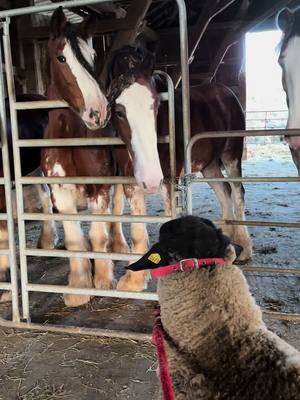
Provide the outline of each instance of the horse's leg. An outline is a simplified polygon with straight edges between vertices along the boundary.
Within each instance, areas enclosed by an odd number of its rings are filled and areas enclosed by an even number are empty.
[[[90,259],[84,258],[72,257],[70,261],[69,286],[77,288],[93,288],[91,264]],[[76,189],[75,185],[69,184],[54,184],[52,187],[52,194],[56,207],[60,213],[68,213],[75,214],[77,213],[76,200]],[[65,236],[65,245],[68,250],[87,251],[89,247],[84,237],[81,227],[80,222],[76,221],[63,221],[63,224]],[[66,306],[78,306],[87,303],[91,296],[81,295],[65,294],[64,298]]]
[[[118,290],[141,291],[146,288],[149,277],[149,272],[144,270],[136,272],[128,271],[126,273],[119,281],[117,287]],[[138,186],[126,185],[124,187],[125,195],[129,202],[131,211],[131,215],[145,215],[145,198],[144,193]],[[131,223],[132,253],[144,254],[148,249],[148,235],[146,227],[144,223]]]
[[[294,149],[290,148],[291,153],[292,157],[293,160],[297,168],[298,174],[300,178],[300,149]]]
[[[42,228],[39,239],[38,244],[38,248],[49,249],[53,249],[57,246],[58,238],[55,221],[50,220],[48,221],[43,221]],[[46,184],[41,185],[36,185],[38,193],[41,203],[44,214],[45,213],[53,214],[53,208],[51,198],[50,187]]]
[[[234,228],[234,234],[233,238],[234,242],[242,246],[243,250],[239,257],[239,261],[245,261],[251,258],[252,254],[252,245],[250,237],[247,226],[241,225],[235,225]],[[230,182],[231,190],[231,196],[233,203],[234,209],[234,213],[237,220],[245,221],[245,211],[244,190],[243,186],[241,182]],[[237,178],[242,177],[241,163],[241,159],[232,159],[226,153],[221,156],[222,161],[227,173],[228,177]]]
[[[107,260],[95,259],[95,269],[94,284],[96,288],[103,289],[112,289],[114,281],[113,270],[113,263],[111,260]],[[89,234],[92,247],[93,251],[100,252],[106,252],[109,244],[109,224],[105,222],[92,222]],[[108,207],[109,201],[109,191],[105,192],[104,193],[104,189],[101,189],[101,193],[95,198],[88,200],[89,206],[93,214],[109,214],[110,212]]]
[[[129,248],[123,233],[122,224],[121,222],[111,223],[111,233],[112,251],[119,253],[129,253]],[[122,184],[118,184],[114,186],[113,203],[113,209],[112,211],[113,215],[123,215],[124,203],[124,193]]]
[[[6,282],[8,278],[9,264],[9,260],[8,256],[4,255],[0,255],[0,282]],[[8,240],[8,236],[7,223],[4,221],[0,221],[0,249],[8,249],[9,245]],[[11,299],[11,291],[0,291],[0,302],[10,301]],[[4,187],[1,187],[0,196],[5,201]],[[1,212],[6,212],[5,210],[1,210]],[[0,200],[2,204],[2,199]]]
[[[231,220],[235,219],[233,208],[233,205],[231,197],[231,188],[229,184],[225,182],[209,182],[209,184],[214,191],[218,199],[221,206],[224,221],[225,220]],[[219,160],[215,159],[202,171],[204,178],[224,178],[219,164]],[[222,229],[225,235],[229,236],[233,240],[234,230],[232,225],[223,225]]]
[[[165,216],[169,216],[168,217],[172,215],[171,200],[171,185],[169,184],[164,184],[163,186],[162,184],[161,192],[163,199],[165,212]]]

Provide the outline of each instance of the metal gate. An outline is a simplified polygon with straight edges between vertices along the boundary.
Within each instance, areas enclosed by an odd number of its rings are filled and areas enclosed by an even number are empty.
[[[77,0],[42,6],[28,7],[0,12],[0,16],[4,30],[3,39],[7,85],[9,99],[12,130],[17,203],[18,226],[20,253],[21,287],[22,301],[22,322],[20,322],[18,303],[16,247],[15,243],[11,196],[11,185],[9,169],[4,96],[4,88],[2,64],[0,59],[0,93],[1,97],[0,104],[2,150],[4,163],[4,178],[0,180],[0,184],[4,184],[6,191],[7,217],[0,214],[0,219],[7,219],[9,235],[9,250],[0,250],[0,255],[9,255],[11,272],[11,283],[0,283],[0,289],[12,290],[13,308],[13,322],[0,321],[0,325],[19,327],[42,330],[63,331],[72,333],[99,334],[110,336],[143,339],[148,335],[106,330],[70,327],[54,327],[50,325],[39,325],[30,322],[29,301],[29,292],[38,292],[80,294],[93,296],[114,297],[132,299],[157,300],[156,293],[141,293],[111,290],[83,289],[56,285],[34,284],[28,282],[27,257],[34,256],[71,257],[75,255],[82,258],[122,260],[127,261],[136,260],[139,256],[131,254],[102,253],[60,250],[47,250],[26,248],[25,221],[41,221],[50,220],[110,222],[138,222],[161,223],[168,221],[170,217],[150,216],[79,215],[69,214],[59,214],[25,213],[23,201],[23,185],[47,183],[51,184],[70,183],[74,184],[133,183],[133,178],[121,177],[21,177],[20,151],[22,147],[72,146],[119,145],[123,143],[119,138],[46,139],[38,140],[20,140],[18,134],[17,110],[67,107],[66,103],[58,101],[16,102],[12,66],[9,29],[10,17],[53,10],[60,6],[67,7],[99,3],[110,0]],[[220,133],[210,133],[198,135],[190,139],[189,84],[186,10],[184,0],[176,0],[179,12],[180,46],[182,78],[183,127],[185,153],[185,176],[180,180],[183,196],[186,192],[186,211],[191,213],[192,207],[191,183],[197,181],[191,174],[191,149],[195,141],[216,135],[220,138]],[[176,183],[175,152],[174,88],[171,78],[163,72],[156,71],[166,79],[168,86],[168,93],[161,93],[161,99],[169,103],[169,135],[167,139],[170,149],[170,157],[172,176],[172,218],[178,214],[175,203],[175,187]],[[290,315],[275,313],[268,313],[270,318],[300,320],[300,315]],[[223,132],[222,137],[258,135],[258,132]],[[242,178],[237,180],[245,182],[269,182],[275,179],[265,178]],[[239,221],[215,221],[222,224],[227,223],[253,225],[253,222]],[[260,272],[279,272],[278,268],[254,268]],[[280,273],[300,273],[291,269],[283,269]],[[283,130],[273,132],[267,131],[267,135],[272,134],[283,135]],[[284,182],[293,181],[299,181],[299,178],[285,178]],[[267,226],[282,226],[282,223],[271,222]],[[215,179],[221,181],[233,181],[238,179]],[[300,227],[300,222],[288,226]],[[246,267],[245,270],[253,270],[254,267]],[[201,179],[206,182],[212,179]]]
[[[21,284],[22,305],[21,324],[18,303],[17,267],[11,203],[11,184],[9,176],[9,168],[6,135],[6,128],[4,96],[1,96],[2,142],[5,170],[5,177],[0,183],[5,183],[8,209],[9,233],[10,237],[9,250],[1,250],[0,254],[10,254],[11,284],[0,283],[0,289],[12,290],[13,304],[13,322],[11,326],[19,326],[43,329],[47,327],[30,323],[29,292],[65,293],[70,294],[84,294],[92,296],[115,297],[131,299],[157,300],[157,293],[142,293],[111,290],[85,289],[54,285],[28,283],[27,256],[35,256],[70,257],[74,256],[93,259],[105,259],[127,261],[134,261],[140,256],[131,254],[83,252],[79,251],[30,249],[26,245],[25,221],[43,221],[47,220],[66,221],[73,221],[162,223],[168,221],[171,217],[151,216],[128,216],[60,214],[24,213],[23,185],[28,184],[56,183],[89,184],[126,184],[135,182],[134,178],[126,177],[23,177],[21,171],[20,149],[26,147],[69,146],[94,146],[119,145],[124,143],[118,138],[41,139],[23,140],[19,139],[17,116],[18,110],[68,107],[67,103],[60,101],[17,102],[14,87],[12,60],[9,29],[11,17],[53,10],[60,6],[67,7],[100,3],[105,0],[77,0],[41,6],[28,7],[0,12],[3,29],[3,42],[7,87],[9,100],[13,146],[17,207]],[[169,135],[158,142],[169,143],[172,190],[171,195],[172,217],[176,217],[175,192],[175,177],[176,173],[175,156],[175,133],[174,88],[172,80],[165,72],[155,71],[167,81],[168,92],[159,94],[162,101],[168,101],[169,115]],[[183,128],[189,137],[189,102],[187,36],[187,29],[185,4],[183,0],[176,0],[179,10],[180,40],[183,90],[182,94],[183,108]],[[144,335],[116,332],[112,332],[112,336],[121,336],[139,338]],[[98,329],[98,334],[110,335],[110,331]],[[4,94],[4,83],[2,78],[0,82],[1,89]],[[95,330],[84,329],[85,333],[94,333]],[[3,76],[2,63],[0,63],[0,75]],[[2,321],[2,325],[11,325],[7,322]]]

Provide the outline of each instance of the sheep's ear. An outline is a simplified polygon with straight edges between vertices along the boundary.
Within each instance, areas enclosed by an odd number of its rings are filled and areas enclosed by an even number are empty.
[[[158,268],[158,267],[168,265],[168,257],[169,259],[167,252],[161,247],[160,243],[156,243],[148,252],[137,261],[135,263],[131,264],[125,268],[134,271],[138,271],[142,270]]]

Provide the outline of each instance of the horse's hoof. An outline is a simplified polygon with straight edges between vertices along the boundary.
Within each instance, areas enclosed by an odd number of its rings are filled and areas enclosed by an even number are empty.
[[[116,282],[113,278],[112,280],[110,279],[96,278],[95,276],[94,280],[94,284],[95,288],[103,290],[110,290],[115,288],[116,286]]]
[[[117,253],[130,253],[130,250],[127,244],[123,242],[116,242],[118,243],[113,243],[112,248],[112,252]]]
[[[243,265],[250,261],[252,258],[252,250],[250,249],[245,251],[242,251],[242,252],[239,257],[235,260],[234,264]]]
[[[81,295],[65,294],[64,297],[64,302],[67,307],[78,307],[82,305],[87,304],[90,300],[90,296],[86,295]]]
[[[10,302],[12,299],[12,292],[10,291],[5,291],[0,294],[0,301],[1,303],[6,302]]]
[[[117,285],[116,289],[122,291],[133,291],[140,292],[147,288],[147,284],[145,279],[134,279],[134,277],[130,276],[129,277],[127,274],[120,278],[120,279]]]

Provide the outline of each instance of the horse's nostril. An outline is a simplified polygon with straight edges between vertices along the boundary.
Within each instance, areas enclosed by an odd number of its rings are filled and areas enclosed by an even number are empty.
[[[91,118],[92,119],[94,115],[94,113],[93,109],[91,109],[89,114],[89,118]]]
[[[143,184],[143,188],[146,189],[147,189],[147,187],[144,181],[142,182]]]

